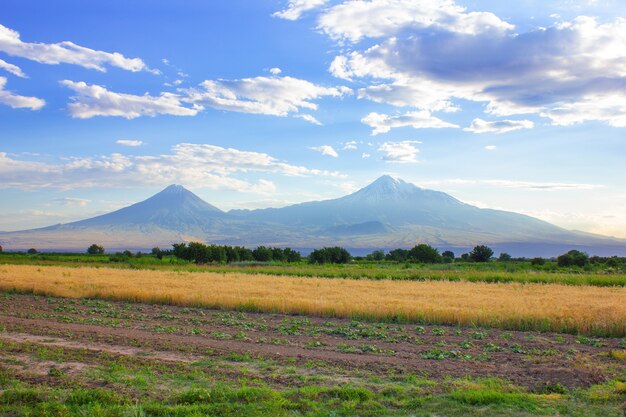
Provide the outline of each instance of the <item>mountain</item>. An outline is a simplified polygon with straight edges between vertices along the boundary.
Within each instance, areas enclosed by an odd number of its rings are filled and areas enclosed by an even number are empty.
[[[480,208],[464,203],[445,193],[421,188],[397,178],[382,176],[371,184],[349,195],[336,199],[308,202],[281,208],[221,211],[181,186],[172,185],[146,200],[107,214],[76,222],[25,231],[0,233],[0,244],[8,249],[83,250],[95,241],[110,250],[130,249],[143,250],[156,246],[167,247],[176,242],[197,240],[221,244],[290,246],[305,252],[313,248],[331,245],[345,246],[355,253],[366,253],[376,249],[407,248],[421,242],[430,244],[443,250],[450,249],[458,253],[465,252],[477,244],[490,244],[497,252],[506,251],[515,256],[554,256],[573,248],[600,255],[626,255],[626,240],[612,238],[567,230],[529,216],[511,212]]]
[[[510,236],[560,234],[565,230],[525,215],[497,210],[481,209],[464,203],[445,193],[421,188],[402,180],[386,175],[379,178],[370,185],[351,194],[337,199],[304,203],[278,209],[274,208],[248,211],[230,211],[234,214],[257,220],[297,226],[337,227],[374,221],[397,227],[411,225],[427,226],[445,229],[460,229],[467,232],[506,233]]]
[[[159,193],[143,201],[107,214],[76,222],[65,225],[71,227],[125,226],[153,226],[165,229],[180,231],[193,231],[210,227],[226,217],[226,213],[206,202],[190,191],[179,185],[170,185]]]

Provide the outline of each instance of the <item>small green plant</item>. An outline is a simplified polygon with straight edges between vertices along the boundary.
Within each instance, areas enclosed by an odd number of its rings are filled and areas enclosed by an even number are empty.
[[[464,349],[469,349],[475,346],[473,344],[471,341],[467,340],[463,340],[463,341],[459,343],[459,346]]]
[[[358,353],[359,351],[359,349],[355,347],[344,343],[341,343],[337,345],[338,350],[345,353]]]
[[[592,338],[590,338],[586,336],[580,336],[576,339],[576,343],[582,344],[595,347],[601,347],[606,346],[606,343],[605,343],[600,340]]]
[[[433,328],[432,330],[432,334],[438,336],[442,336],[446,334],[446,331],[444,329],[440,328]]]
[[[459,356],[458,352],[452,351],[448,351],[435,348],[420,353],[420,356],[425,359],[434,360],[441,360],[451,358],[455,358]]]
[[[491,343],[486,343],[484,349],[485,351],[490,352],[499,352],[503,350],[503,348],[495,344]]]
[[[525,349],[519,344],[512,344],[509,349],[513,352],[516,353],[521,354],[525,354],[527,353]]]

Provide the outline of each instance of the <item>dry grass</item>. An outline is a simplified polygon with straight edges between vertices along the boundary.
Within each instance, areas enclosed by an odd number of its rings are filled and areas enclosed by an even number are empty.
[[[228,273],[196,273],[165,271],[125,270],[102,268],[74,268],[15,265],[2,265],[0,269],[0,289],[22,291],[66,297],[92,297],[186,305],[192,305],[343,317],[390,319],[415,322],[488,326],[524,330],[546,330],[595,335],[626,336],[626,289],[621,287],[605,288],[601,287],[510,283],[503,284],[433,281],[418,282],[408,281],[378,281],[306,278]]]

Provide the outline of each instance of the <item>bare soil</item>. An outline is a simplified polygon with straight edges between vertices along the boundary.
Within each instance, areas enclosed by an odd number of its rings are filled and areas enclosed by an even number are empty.
[[[365,370],[376,373],[414,374],[437,380],[449,377],[496,377],[533,389],[559,384],[570,388],[586,387],[606,381],[625,372],[624,362],[612,359],[609,352],[624,349],[622,339],[587,338],[571,335],[460,327],[368,322],[275,314],[247,313],[175,306],[92,300],[79,300],[16,294],[0,294],[0,341],[5,340],[135,357],[145,357],[163,362],[188,363],[216,356],[225,357],[240,355],[302,365],[313,362],[350,371]],[[13,355],[9,365],[0,344],[0,365],[28,369],[31,374],[45,374],[52,365],[44,361],[35,362],[26,356]],[[64,372],[79,372],[92,365],[68,362],[57,366]]]

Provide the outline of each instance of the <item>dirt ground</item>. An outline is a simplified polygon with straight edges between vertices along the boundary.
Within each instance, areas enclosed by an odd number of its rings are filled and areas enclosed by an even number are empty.
[[[174,306],[78,299],[68,299],[16,294],[0,294],[0,342],[4,340],[137,357],[146,357],[164,362],[192,362],[215,356],[240,355],[298,364],[317,362],[347,370],[365,369],[372,372],[420,375],[432,379],[443,379],[449,377],[497,377],[531,389],[559,384],[569,388],[586,387],[606,381],[625,372],[624,362],[613,359],[611,352],[624,350],[624,339],[592,338],[561,334],[511,331],[477,328],[370,322],[274,314],[249,313]],[[13,362],[27,363],[31,374],[49,372],[51,364],[44,361],[28,362],[26,356],[13,353],[10,359],[0,346],[0,364],[11,368]],[[69,362],[55,365],[66,373],[79,372],[92,364]]]

